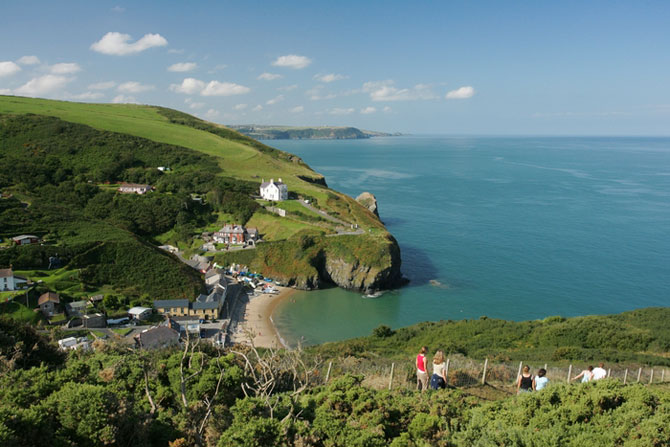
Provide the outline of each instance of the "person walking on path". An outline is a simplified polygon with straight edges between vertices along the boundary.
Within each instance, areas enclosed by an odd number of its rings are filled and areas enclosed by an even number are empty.
[[[420,351],[416,358],[417,378],[417,390],[425,391],[428,386],[427,363],[426,355],[427,349],[424,345],[420,350]]]
[[[438,350],[435,354],[433,358],[433,373],[430,384],[431,388],[435,390],[440,389],[445,389],[447,381],[446,372],[446,367],[443,350]]]
[[[523,367],[522,374],[518,377],[517,384],[517,394],[521,394],[523,393],[532,391],[533,383],[533,377],[530,373],[530,369],[527,365]]]
[[[593,366],[588,366],[588,368],[584,370],[578,375],[572,378],[571,380],[576,380],[580,378],[582,378],[581,382],[584,383],[589,382],[593,377]]]
[[[594,368],[592,380],[600,380],[607,377],[607,372],[604,368],[604,363],[600,362],[598,367]]]
[[[533,390],[538,391],[544,389],[547,385],[549,381],[547,377],[546,376],[546,371],[544,368],[540,368],[538,371],[537,375],[533,381]]]

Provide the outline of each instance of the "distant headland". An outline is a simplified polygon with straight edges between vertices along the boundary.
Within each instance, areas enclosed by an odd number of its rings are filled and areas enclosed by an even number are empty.
[[[363,130],[352,127],[324,126],[310,127],[277,126],[269,125],[258,125],[251,124],[247,125],[230,125],[229,127],[239,132],[255,139],[266,140],[293,139],[365,139],[373,137],[377,137],[400,136],[400,133],[391,133]]]

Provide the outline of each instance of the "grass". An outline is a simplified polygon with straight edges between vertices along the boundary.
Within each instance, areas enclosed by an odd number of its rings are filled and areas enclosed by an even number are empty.
[[[15,320],[35,324],[42,319],[41,313],[35,312],[30,308],[27,307],[18,300],[5,301],[3,297],[0,296],[0,315],[6,316]]]
[[[293,162],[270,156],[245,143],[241,140],[232,141],[207,131],[169,122],[168,118],[160,114],[157,108],[149,106],[122,104],[90,104],[7,96],[0,96],[0,113],[19,114],[34,114],[55,116],[64,120],[87,125],[97,129],[123,133],[150,139],[154,141],[178,145],[220,158],[221,175],[258,182],[263,178],[282,178],[292,192],[307,196],[317,201],[319,207],[330,213],[339,213],[344,219],[365,228],[372,227],[383,227],[377,219],[357,204],[352,208],[353,200],[344,195],[303,180],[299,176],[313,178],[319,176],[296,158]]]
[[[124,337],[131,333],[135,329],[131,328],[114,328],[116,329],[111,329],[112,332],[121,336],[122,337]]]
[[[299,233],[309,231],[315,234],[333,233],[319,226],[294,220],[289,217],[283,217],[265,212],[256,212],[246,224],[247,227],[256,227],[265,241],[272,241],[285,240],[293,237]]]

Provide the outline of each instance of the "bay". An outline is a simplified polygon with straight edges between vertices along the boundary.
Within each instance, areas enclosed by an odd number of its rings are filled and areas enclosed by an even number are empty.
[[[411,284],[373,299],[336,288],[312,292],[300,292],[278,307],[272,320],[288,343],[319,343],[370,334],[381,323],[395,328],[423,321],[488,317],[515,320],[538,319],[553,315],[569,316],[614,313],[642,307],[670,305],[670,138],[525,137],[475,137],[407,136],[358,140],[274,140],[269,144],[302,157],[313,169],[325,175],[329,186],[354,197],[366,190],[377,196],[381,218],[401,245],[402,271]]]

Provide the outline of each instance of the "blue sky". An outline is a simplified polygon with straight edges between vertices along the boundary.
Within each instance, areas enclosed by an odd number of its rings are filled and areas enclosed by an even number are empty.
[[[182,2],[29,1],[5,2],[0,7],[0,93],[93,102],[133,102],[162,105],[182,110],[212,121],[227,124],[350,125],[367,129],[413,133],[591,135],[670,135],[670,2],[631,1],[491,2],[298,1]]]

